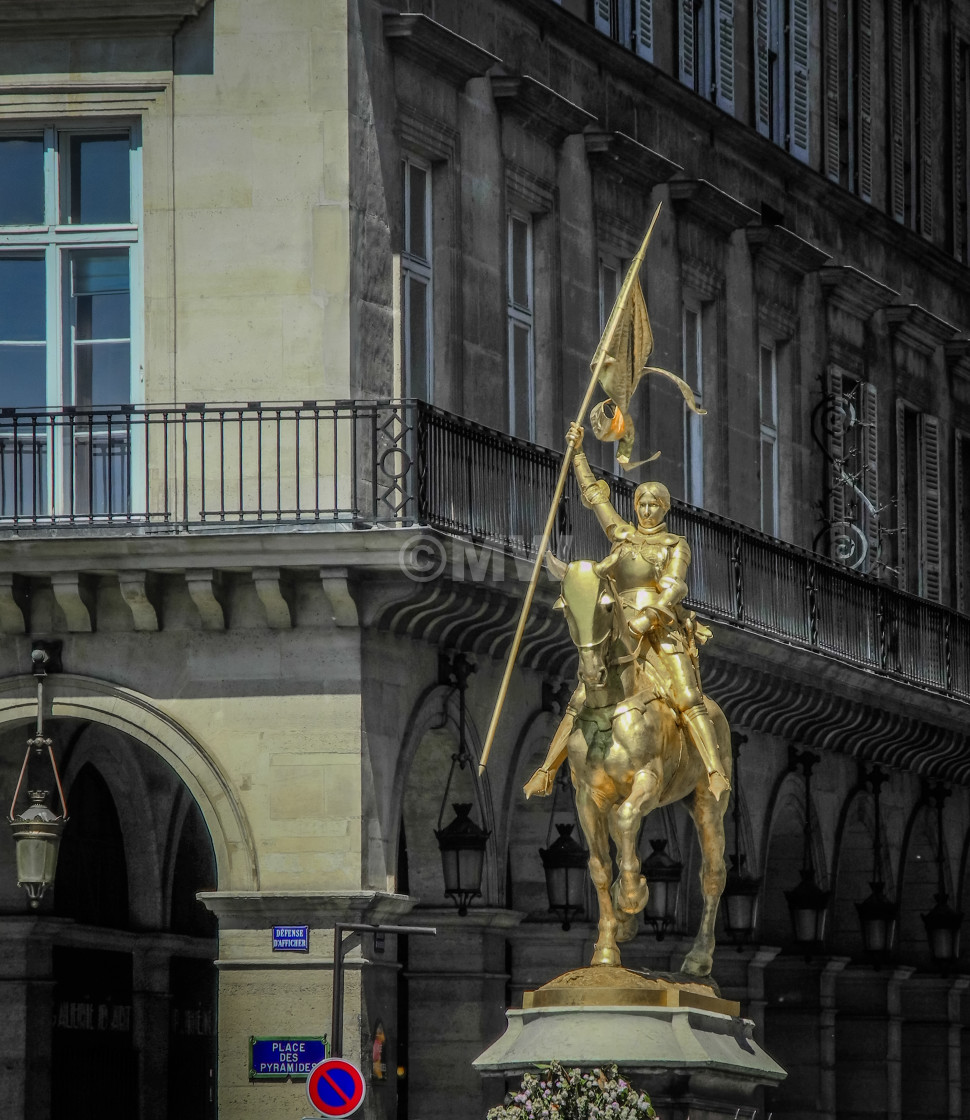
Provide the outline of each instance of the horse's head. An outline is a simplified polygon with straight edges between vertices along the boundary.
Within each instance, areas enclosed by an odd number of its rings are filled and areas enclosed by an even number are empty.
[[[608,639],[613,637],[615,601],[606,573],[611,565],[608,560],[598,563],[585,560],[573,561],[567,564],[547,552],[547,567],[561,582],[561,593],[555,607],[563,610],[572,639],[579,652],[579,675],[588,688],[604,688],[609,667],[607,663]]]

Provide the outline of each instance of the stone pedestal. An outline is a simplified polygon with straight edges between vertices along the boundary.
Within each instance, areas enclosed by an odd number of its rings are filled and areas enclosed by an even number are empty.
[[[758,1107],[760,1088],[780,1082],[787,1074],[754,1040],[754,1023],[739,1016],[737,1005],[720,999],[713,989],[702,990],[702,985],[644,977],[621,969],[588,969],[569,974],[525,997],[525,1007],[507,1011],[507,1032],[472,1064],[482,1075],[504,1075],[510,1087],[517,1085],[524,1073],[551,1061],[584,1068],[616,1064],[636,1088],[648,1091],[656,1109],[667,1120],[733,1120],[739,1109]],[[610,973],[603,983],[596,983],[600,975]]]

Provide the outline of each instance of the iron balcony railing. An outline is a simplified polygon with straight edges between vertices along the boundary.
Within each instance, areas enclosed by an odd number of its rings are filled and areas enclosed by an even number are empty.
[[[185,532],[239,528],[427,526],[518,558],[534,557],[563,456],[414,401],[316,401],[293,404],[216,404],[26,413],[0,409],[0,536],[46,526],[126,532]],[[704,615],[964,700],[970,700],[970,618],[852,572],[824,558],[709,513],[677,503],[668,520],[691,544],[690,605]],[[563,557],[602,557],[607,545],[592,515],[583,509],[572,478],[558,510],[552,548]],[[614,504],[631,519],[634,482],[613,478]],[[471,578],[482,569],[478,560],[465,574]]]

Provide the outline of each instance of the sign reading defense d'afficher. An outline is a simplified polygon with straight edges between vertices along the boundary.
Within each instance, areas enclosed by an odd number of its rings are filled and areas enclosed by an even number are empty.
[[[308,926],[291,926],[273,926],[273,942],[272,947],[273,951],[309,952]]]
[[[312,1069],[327,1058],[326,1037],[303,1036],[282,1038],[276,1037],[254,1037],[250,1037],[250,1079],[304,1079],[308,1077]]]

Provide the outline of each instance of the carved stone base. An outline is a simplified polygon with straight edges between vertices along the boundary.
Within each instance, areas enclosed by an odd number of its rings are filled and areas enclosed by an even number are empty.
[[[569,1066],[588,1068],[616,1063],[637,1087],[650,1093],[655,1108],[668,1120],[692,1114],[711,1118],[734,1117],[739,1109],[758,1103],[761,1087],[782,1081],[787,1073],[753,1040],[753,1022],[738,1016],[738,1004],[720,998],[715,987],[702,982],[664,978],[603,966],[569,972],[525,996],[523,1009],[509,1009],[507,1031],[472,1064],[481,1074],[506,1076],[513,1085],[524,1073],[555,1059]]]

